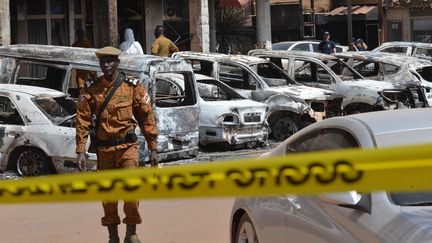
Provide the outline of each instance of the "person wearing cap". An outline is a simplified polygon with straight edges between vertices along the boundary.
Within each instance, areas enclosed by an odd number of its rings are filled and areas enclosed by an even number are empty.
[[[120,50],[113,47],[105,47],[96,51],[103,75],[92,82],[88,82],[89,86],[84,93],[80,95],[77,105],[76,122],[76,151],[78,155],[78,164],[80,171],[86,171],[86,142],[93,124],[92,117],[99,115],[99,125],[95,130],[96,149],[98,164],[98,170],[121,169],[138,168],[138,143],[135,131],[136,124],[134,116],[139,125],[151,152],[150,163],[154,166],[158,165],[156,148],[157,144],[156,140],[158,134],[149,96],[144,87],[135,80],[126,78],[124,74],[118,71]],[[126,216],[122,221],[127,225],[125,238],[124,242],[140,242],[136,233],[136,225],[142,222],[138,209],[139,201],[124,202],[124,212]],[[101,221],[103,226],[108,226],[110,243],[119,242],[118,229],[120,222],[117,202],[103,202],[104,216]],[[101,112],[101,106],[116,83],[120,84],[109,101],[105,109]]]
[[[330,33],[328,32],[324,32],[323,35],[323,41],[320,42],[318,48],[318,50],[322,53],[327,54],[331,54],[336,53],[336,44],[332,41],[330,39]]]
[[[151,48],[151,54],[163,57],[167,57],[174,53],[179,51],[178,47],[170,40],[164,36],[164,32],[165,28],[162,26],[158,25],[155,29],[154,34],[156,39],[154,41]]]
[[[365,42],[361,39],[359,39],[361,38],[357,39],[355,43],[355,47],[357,51],[367,51],[367,46]]]

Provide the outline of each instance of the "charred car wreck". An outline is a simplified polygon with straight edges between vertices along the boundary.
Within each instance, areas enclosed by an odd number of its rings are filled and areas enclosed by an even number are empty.
[[[195,73],[210,76],[223,82],[233,88],[243,97],[267,104],[269,108],[268,121],[273,137],[281,142],[299,129],[311,123],[330,117],[341,115],[341,109],[342,97],[331,91],[305,86],[296,82],[287,75],[278,67],[269,61],[260,58],[242,55],[230,55],[211,53],[183,52],[174,53],[174,57],[184,59],[191,63]]]
[[[324,54],[299,51],[279,51],[253,50],[248,54],[268,59],[284,70],[289,76],[293,77],[296,81],[308,86],[330,90],[336,92],[344,97],[343,104],[343,109],[346,114],[351,114],[361,112],[405,108],[410,108],[425,107],[427,103],[422,86],[406,86],[399,84],[382,82],[374,80],[366,80],[363,76],[337,57]]]
[[[432,104],[432,63],[429,61],[415,57],[381,52],[366,52],[362,53],[350,53],[336,54],[337,57],[345,61],[350,66],[365,77],[369,79],[392,83],[406,87],[411,87],[420,86],[424,87],[426,97],[429,104]]]
[[[76,109],[75,102],[67,97],[64,93],[50,89],[18,85],[4,84],[0,84],[0,139],[1,143],[0,152],[1,156],[0,165],[0,170],[15,169],[20,175],[27,176],[31,176],[55,173],[60,173],[71,172],[76,170],[74,163],[76,163],[75,142],[75,115]],[[96,154],[89,153],[88,163],[90,168],[96,169]]]
[[[120,71],[125,73],[128,78],[135,79],[145,85],[148,89],[154,109],[159,132],[158,141],[159,160],[169,160],[194,156],[198,153],[198,138],[199,100],[192,70],[189,64],[181,60],[160,58],[152,56],[122,54],[120,58]],[[44,87],[54,89],[68,94],[72,97],[78,97],[79,77],[85,75],[85,79],[100,72],[99,61],[94,54],[96,50],[92,49],[39,45],[13,45],[8,47],[0,47],[0,83],[8,83]],[[180,97],[174,97],[170,94],[159,92],[155,89],[153,80],[157,73],[168,73],[182,75],[184,82],[184,95]],[[140,144],[140,162],[147,160],[148,153],[144,138],[141,134],[139,138]],[[75,141],[70,141],[69,147],[75,147]],[[39,146],[29,138],[29,143]],[[171,102],[180,98],[181,102]]]
[[[210,145],[218,145],[234,147],[253,147],[265,144],[269,131],[266,119],[268,108],[266,104],[253,101],[244,98],[234,90],[225,84],[208,76],[196,74],[197,85],[200,98],[199,140],[201,145],[206,147]],[[158,91],[169,89],[173,95],[183,95],[183,76],[179,75],[165,74],[156,75],[156,85]]]

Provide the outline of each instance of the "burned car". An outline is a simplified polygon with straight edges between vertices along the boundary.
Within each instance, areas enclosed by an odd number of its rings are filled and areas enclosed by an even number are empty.
[[[76,109],[75,102],[67,98],[64,93],[50,89],[29,86],[5,84],[0,84],[0,136],[1,146],[0,151],[1,155],[0,166],[0,170],[15,169],[20,175],[27,176],[33,176],[54,173],[63,173],[76,171],[75,134],[75,119]],[[88,164],[89,168],[96,169],[96,155],[89,152]]]
[[[372,50],[371,52],[376,52],[391,53],[409,56],[412,56],[428,60],[432,60],[432,43],[410,42],[394,41],[396,42],[386,42]]]
[[[183,60],[167,59],[153,56],[122,54],[120,58],[120,64],[119,69],[128,77],[144,84],[148,89],[154,109],[159,135],[157,148],[160,161],[195,156],[198,152],[198,146],[199,132],[198,128],[199,110],[199,100],[191,66]],[[61,91],[68,94],[72,97],[77,97],[79,85],[78,79],[84,75],[87,78],[100,72],[99,61],[95,54],[96,49],[90,49],[41,45],[14,45],[0,48],[0,83],[7,83],[45,87]],[[170,102],[173,98],[168,94],[157,92],[154,86],[154,76],[159,73],[168,73],[184,75],[185,97],[182,97],[182,101],[174,104]],[[140,134],[140,162],[147,161],[149,153],[144,137]],[[69,146],[74,146],[76,142],[72,141]]]
[[[345,113],[349,114],[361,112],[405,108],[410,108],[423,107],[427,104],[422,87],[415,86],[409,88],[396,84],[364,79],[364,77],[336,57],[320,53],[288,51],[277,51],[253,50],[248,54],[268,59],[283,69],[298,82],[308,86],[330,90],[336,92],[344,97],[343,104],[343,109]]]
[[[334,55],[344,61],[363,76],[369,79],[382,81],[405,86],[424,86],[426,93],[426,97],[429,103],[432,104],[432,62],[414,57],[397,55],[397,54],[375,52],[375,53],[368,52],[366,53],[340,53]]]
[[[189,61],[192,65],[195,73],[210,76],[223,82],[233,88],[241,95],[246,98],[265,103],[269,106],[268,122],[270,127],[272,136],[277,140],[281,141],[298,131],[299,129],[312,123],[330,117],[341,115],[341,107],[342,97],[331,91],[305,86],[296,82],[287,75],[278,67],[269,61],[260,58],[242,55],[229,55],[213,53],[179,52],[174,54],[174,57],[181,58]]]
[[[269,131],[266,119],[267,117],[268,106],[265,104],[245,99],[234,90],[225,84],[213,78],[199,74],[195,74],[200,100],[199,139],[201,145],[207,147],[210,145],[219,145],[233,147],[254,147],[265,144],[267,140]],[[179,75],[165,74],[156,75],[156,82],[157,90],[166,90],[172,94],[181,96],[184,93],[182,83],[183,76]]]

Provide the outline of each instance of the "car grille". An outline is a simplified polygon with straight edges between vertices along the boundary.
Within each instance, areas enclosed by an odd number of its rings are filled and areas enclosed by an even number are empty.
[[[244,122],[247,123],[252,123],[261,122],[261,113],[245,113],[244,116]]]

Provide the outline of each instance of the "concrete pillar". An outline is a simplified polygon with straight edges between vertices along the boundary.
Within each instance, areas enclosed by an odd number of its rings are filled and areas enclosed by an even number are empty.
[[[190,0],[189,3],[190,28],[191,38],[191,50],[193,51],[210,52],[210,34],[209,17],[209,13],[208,0]]]
[[[10,13],[9,0],[3,0],[1,1],[0,2],[0,44],[3,45],[10,45],[11,39],[10,20]]]
[[[94,22],[94,40],[96,48],[110,45],[111,46],[118,47],[119,43],[118,27],[117,6],[117,0],[93,0]]]
[[[216,52],[217,45],[216,32],[216,10],[215,1],[213,0],[208,0],[209,10],[209,19],[210,37],[210,52]]]
[[[257,8],[256,6],[257,11],[256,15],[257,29],[257,40],[258,44],[263,45],[267,48],[271,48],[271,19],[270,4],[270,0],[256,0]]]
[[[159,25],[163,25],[163,21],[164,11],[163,1],[159,0],[145,0],[144,4],[145,8],[145,39],[146,41],[144,49],[146,54],[150,54],[151,52],[151,46],[154,40],[154,31],[156,26]]]

